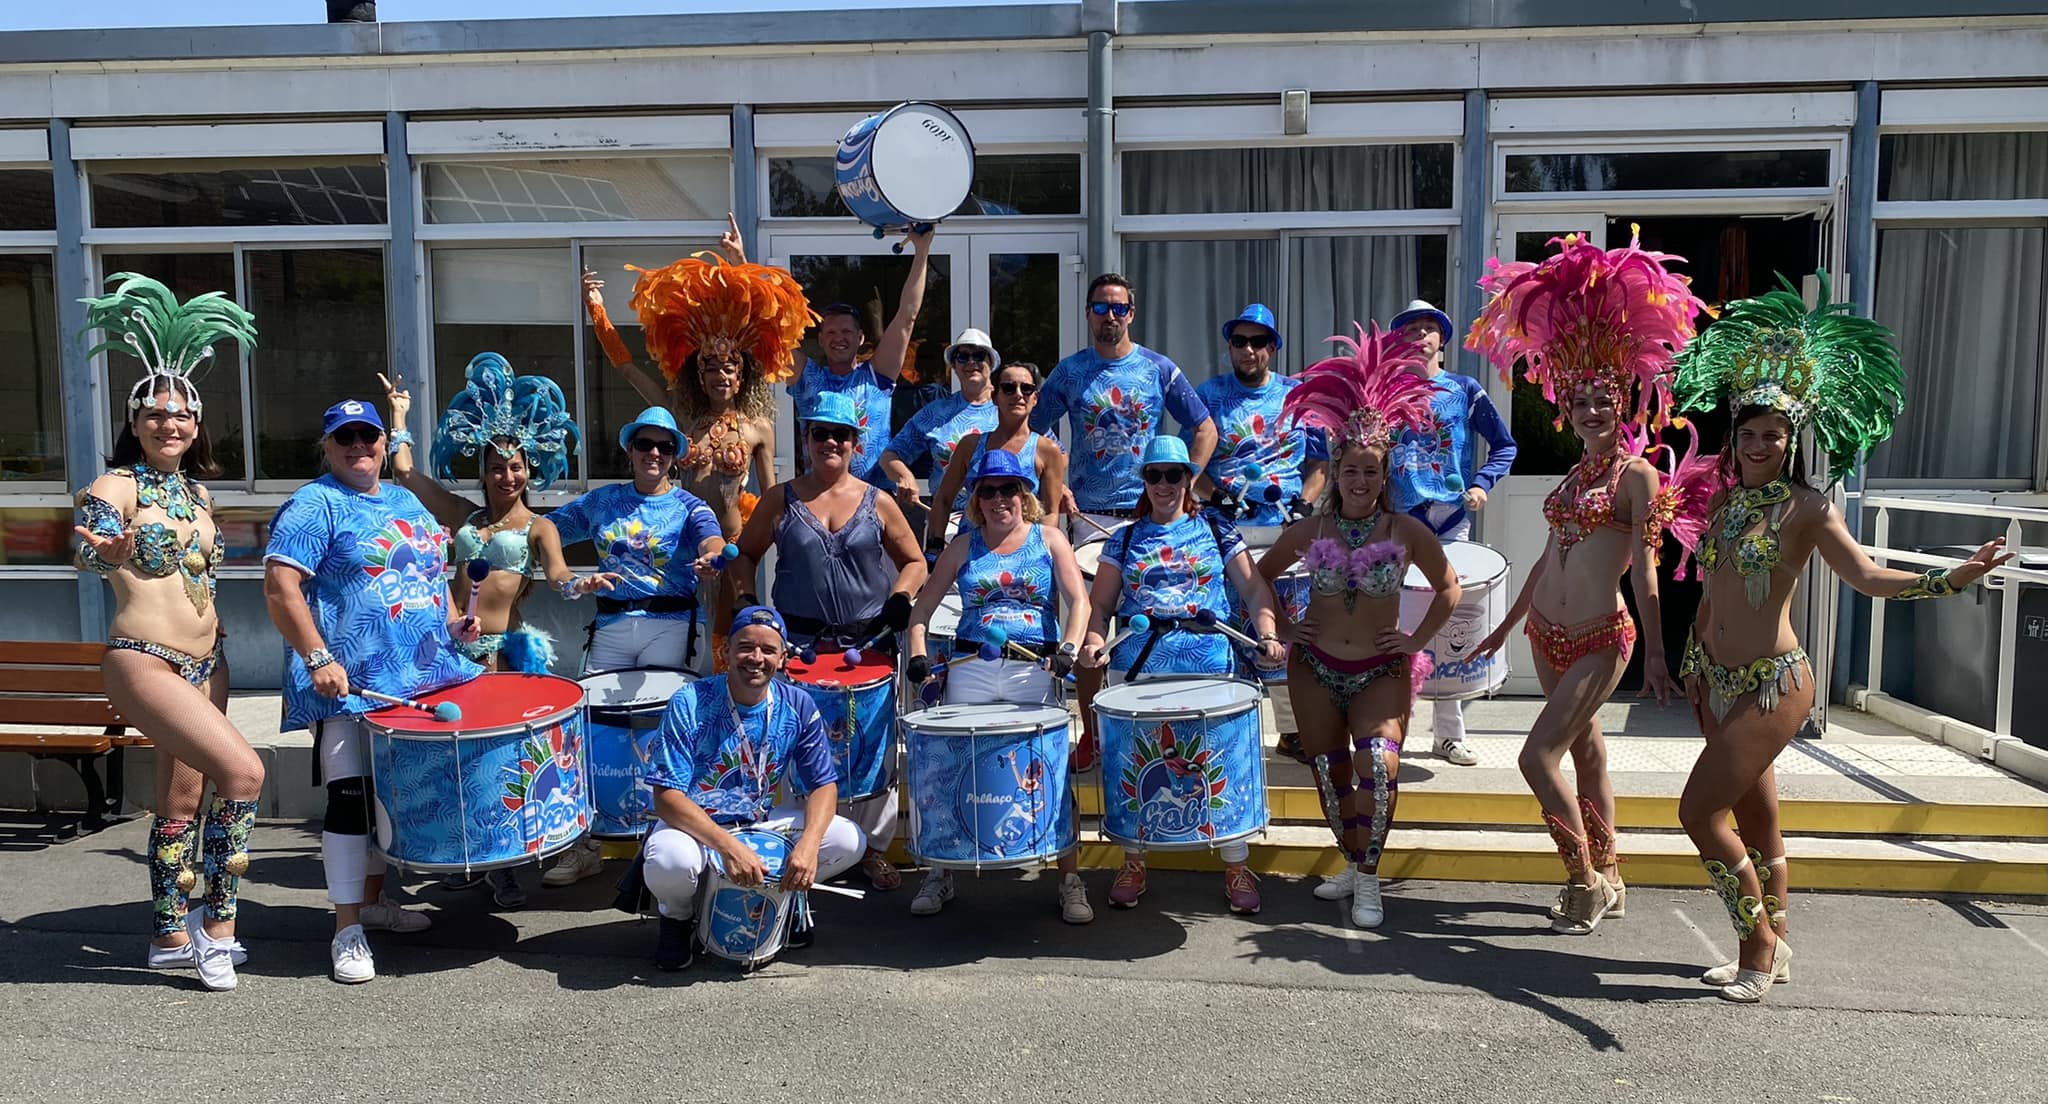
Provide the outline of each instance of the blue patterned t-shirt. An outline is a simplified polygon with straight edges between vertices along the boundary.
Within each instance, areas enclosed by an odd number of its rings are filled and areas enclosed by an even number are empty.
[[[1125,621],[1137,614],[1183,618],[1205,609],[1213,610],[1221,620],[1230,618],[1233,594],[1225,566],[1247,547],[1234,526],[1226,521],[1208,514],[1193,514],[1166,525],[1142,518],[1112,532],[1103,543],[1099,571],[1119,572],[1122,579],[1116,616]],[[1146,673],[1228,673],[1235,667],[1232,643],[1222,634],[1173,630],[1162,634],[1145,663]],[[1127,672],[1149,634],[1132,634],[1111,653],[1109,666]]]
[[[1477,380],[1459,374],[1441,372],[1429,381],[1432,389],[1430,423],[1419,430],[1406,431],[1390,453],[1391,497],[1396,509],[1420,516],[1431,503],[1459,504],[1461,508],[1437,530],[1444,533],[1464,517],[1461,500],[1469,486],[1488,491],[1507,474],[1518,451],[1505,423]],[[1480,438],[1488,443],[1487,463],[1477,468],[1477,443]]]
[[[448,534],[409,490],[384,482],[375,494],[358,492],[326,473],[295,492],[274,516],[264,560],[289,564],[308,575],[301,588],[327,650],[348,675],[351,685],[398,696],[413,697],[472,679],[483,669],[454,650],[448,629],[450,615],[445,553]],[[287,644],[284,678],[285,715],[280,731],[292,731],[337,714],[366,712],[384,706],[355,695],[333,700],[315,692],[302,658]]]
[[[1244,468],[1255,461],[1263,470],[1246,497],[1249,510],[1237,518],[1240,525],[1279,526],[1287,523],[1286,505],[1302,493],[1302,462],[1329,459],[1323,432],[1296,427],[1282,431],[1281,408],[1285,395],[1300,383],[1299,379],[1273,374],[1262,388],[1248,388],[1230,371],[1201,383],[1196,392],[1216,422],[1218,442],[1205,474],[1220,487],[1234,493],[1245,488]],[[1264,500],[1266,487],[1278,487],[1281,495],[1276,503]],[[1184,428],[1181,435],[1192,444],[1193,429]]]
[[[836,375],[829,367],[807,358],[801,372],[787,387],[799,419],[813,397],[822,393],[843,393],[851,399],[860,425],[859,437],[850,467],[854,475],[886,490],[893,490],[893,485],[876,467],[881,454],[888,446],[890,439],[890,420],[895,382],[875,371],[871,361],[861,361],[845,376]],[[801,455],[805,447],[799,442],[798,450]]]
[[[1142,485],[1138,473],[1139,459],[1152,438],[1163,431],[1163,414],[1169,414],[1183,427],[1194,427],[1210,418],[1208,410],[1176,365],[1164,355],[1140,345],[1123,357],[1106,361],[1089,347],[1062,360],[1047,378],[1029,424],[1040,433],[1053,429],[1063,415],[1069,421],[1069,482],[1077,507],[1084,511],[1129,509],[1138,503]]]
[[[716,675],[687,685],[672,697],[651,745],[644,779],[651,787],[681,791],[720,824],[749,824],[765,819],[773,806],[775,790],[793,767],[800,792],[807,793],[838,779],[825,727],[809,693],[778,680],[771,683],[768,696],[755,706],[742,707],[731,701],[727,675]]]
[[[932,463],[928,489],[935,494],[960,440],[970,432],[979,431],[985,434],[997,425],[998,415],[993,401],[971,404],[957,394],[949,394],[920,409],[886,447],[907,465],[914,466],[919,459],[929,455]],[[964,485],[951,509],[964,511],[969,489]]]
[[[969,552],[955,577],[963,608],[955,639],[961,644],[977,646],[986,640],[990,628],[1001,627],[1009,639],[1021,645],[1039,647],[1058,639],[1057,588],[1052,562],[1040,525],[1031,524],[1024,543],[1007,555],[990,549],[979,529],[970,530]]]
[[[722,534],[717,518],[702,500],[677,486],[662,495],[644,496],[630,483],[615,483],[591,490],[546,515],[558,530],[564,547],[589,539],[598,554],[598,570],[620,574],[622,583],[602,596],[627,601],[663,596],[694,597],[699,579],[692,567],[702,541]],[[647,610],[597,615],[600,626],[625,617],[643,616],[688,619],[689,610],[657,614]]]

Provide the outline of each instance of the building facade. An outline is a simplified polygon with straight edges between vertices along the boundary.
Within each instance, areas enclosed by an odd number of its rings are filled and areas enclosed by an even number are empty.
[[[1051,364],[1083,343],[1082,292],[1092,273],[1118,269],[1138,285],[1137,336],[1201,378],[1226,369],[1216,326],[1254,298],[1279,313],[1290,372],[1324,353],[1317,339],[1426,297],[1467,325],[1487,256],[1536,256],[1561,232],[1648,244],[1687,256],[1701,297],[1716,303],[1827,268],[1839,290],[1898,331],[1911,377],[1898,436],[1869,459],[1868,488],[1981,491],[2003,502],[2048,502],[2048,4],[1897,0],[1799,17],[1751,0],[1714,5],[1613,0],[1501,6],[1413,5],[1092,1],[1010,7],[716,16],[0,34],[0,639],[97,639],[108,611],[103,581],[69,569],[70,495],[101,468],[132,366],[85,356],[79,300],[112,272],[141,271],[185,294],[224,288],[254,311],[262,337],[249,355],[223,354],[201,381],[224,476],[211,483],[231,550],[220,594],[238,687],[276,686],[282,653],[262,607],[259,559],[271,511],[315,470],[318,412],[343,397],[378,399],[377,373],[400,373],[415,394],[413,431],[423,438],[471,356],[487,349],[563,385],[588,443],[560,492],[624,476],[612,439],[639,404],[580,318],[577,272],[599,272],[614,319],[627,321],[628,264],[655,266],[712,245],[734,211],[755,257],[790,267],[822,302],[892,304],[906,261],[845,214],[830,186],[836,139],[859,117],[912,98],[959,111],[980,150],[973,198],[941,229],[919,342],[924,368],[963,325],[990,330],[1006,359]],[[1483,518],[1482,537],[1525,567],[1542,548],[1541,500],[1571,460],[1539,398],[1485,378],[1524,441],[1523,458]],[[1807,632],[1851,638],[1855,610],[1820,586]],[[578,611],[540,593],[530,616],[574,640]]]

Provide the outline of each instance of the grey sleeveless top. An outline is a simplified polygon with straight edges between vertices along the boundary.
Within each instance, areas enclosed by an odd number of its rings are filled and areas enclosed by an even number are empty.
[[[841,626],[858,624],[878,615],[896,581],[898,569],[884,547],[881,527],[875,506],[878,490],[870,485],[849,522],[836,532],[829,532],[790,488],[785,488],[784,510],[777,524],[775,539],[777,555],[772,603],[783,616]],[[811,644],[817,630],[790,623],[790,637],[797,645]]]

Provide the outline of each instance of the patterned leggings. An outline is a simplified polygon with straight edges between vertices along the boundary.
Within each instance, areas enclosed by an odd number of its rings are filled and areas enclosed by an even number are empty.
[[[211,920],[230,921],[237,917],[239,880],[248,866],[247,841],[255,819],[257,801],[231,801],[216,796],[200,822],[156,816],[152,825],[148,862],[155,935],[160,938],[177,932],[185,922],[191,894],[200,887],[194,867],[194,845],[204,839],[203,869],[205,874],[204,900]]]

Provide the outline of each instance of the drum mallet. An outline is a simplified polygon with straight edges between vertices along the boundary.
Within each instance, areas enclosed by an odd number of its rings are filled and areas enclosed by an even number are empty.
[[[365,689],[353,688],[353,692],[364,698],[409,708],[432,715],[437,721],[448,722],[459,721],[463,715],[460,707],[452,701],[444,701],[433,705],[429,705],[419,700],[385,694]]]
[[[1006,653],[1013,658],[1036,664],[1042,662],[1044,658],[1019,645],[1008,640],[1007,631],[1000,627],[991,627],[983,645],[978,649],[977,656],[980,660],[993,662]]]
[[[1241,471],[1243,479],[1238,491],[1233,495],[1229,495],[1226,500],[1234,505],[1239,513],[1249,512],[1253,505],[1251,498],[1252,483],[1264,477],[1263,468],[1257,462],[1245,464]],[[1282,493],[1278,484],[1267,484],[1260,495],[1261,501],[1266,504],[1278,504],[1282,497]]]
[[[468,598],[465,620],[475,621],[477,607],[480,595],[480,584],[487,579],[492,569],[488,559],[477,557],[469,560],[465,566],[465,573],[471,584],[471,592]]]
[[[1139,613],[1125,620],[1123,630],[1102,646],[1106,656],[1131,636],[1149,631],[1152,626],[1152,620],[1147,614]]]
[[[1214,610],[1203,609],[1196,612],[1192,618],[1199,630],[1207,632],[1216,632],[1257,653],[1261,646],[1260,642],[1243,633],[1218,617]]]

